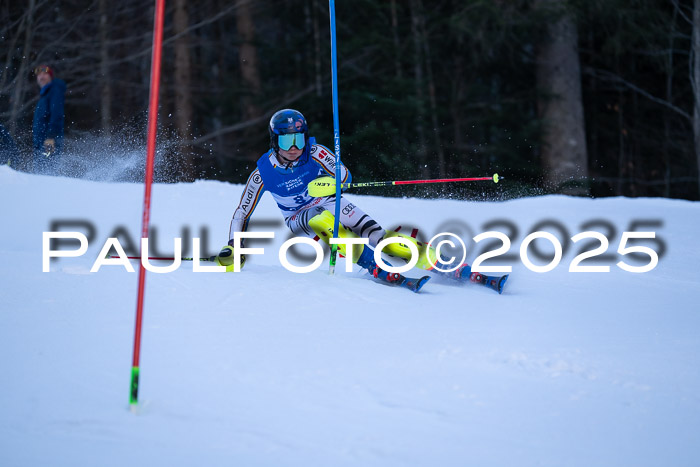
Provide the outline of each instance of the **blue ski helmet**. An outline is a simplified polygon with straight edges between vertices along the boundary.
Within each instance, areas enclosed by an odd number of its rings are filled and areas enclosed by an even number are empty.
[[[273,150],[279,151],[280,147],[279,138],[281,135],[296,134],[303,133],[303,139],[299,138],[292,139],[294,145],[303,150],[308,140],[308,126],[305,118],[300,112],[292,109],[284,109],[275,113],[271,118],[269,124],[270,143]],[[288,149],[292,146],[287,146],[282,149]],[[303,144],[300,148],[298,144]]]

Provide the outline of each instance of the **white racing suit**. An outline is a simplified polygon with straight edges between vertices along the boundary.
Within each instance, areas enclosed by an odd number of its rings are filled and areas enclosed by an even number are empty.
[[[307,184],[320,176],[335,176],[335,156],[328,148],[315,143],[315,138],[309,138],[303,153],[298,160],[291,164],[281,165],[273,150],[266,152],[257,162],[257,167],[248,178],[239,203],[235,211],[230,225],[229,238],[233,240],[234,232],[246,231],[249,220],[263,193],[268,190],[275,200],[284,218],[285,223],[295,235],[301,235],[313,238],[317,236],[309,225],[310,219],[326,210],[335,215],[335,196],[315,198],[308,195]],[[370,246],[375,247],[385,234],[385,230],[372,218],[352,203],[341,197],[341,208],[340,223],[357,235],[369,239]],[[341,163],[341,183],[349,183],[352,175]]]

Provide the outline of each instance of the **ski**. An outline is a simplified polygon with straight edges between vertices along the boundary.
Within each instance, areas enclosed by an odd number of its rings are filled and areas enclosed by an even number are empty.
[[[420,278],[409,278],[402,276],[403,280],[399,285],[401,287],[406,288],[416,293],[430,280],[430,276],[424,276]]]
[[[509,276],[508,274],[501,276],[490,276],[475,272],[471,272],[471,267],[467,264],[461,265],[461,267],[454,271],[448,272],[442,272],[434,269],[431,271],[449,279],[462,283],[472,282],[483,285],[501,294],[502,294],[507,280]]]
[[[479,283],[496,291],[500,294],[502,294],[504,287],[509,275],[497,276],[488,276],[478,273],[472,273],[469,280],[472,282]]]
[[[369,273],[379,281],[395,286],[406,288],[417,293],[430,278],[430,276],[424,276],[420,278],[412,278],[406,277],[398,273],[390,273],[379,268],[375,265],[373,270]]]
[[[380,279],[381,281],[417,292],[427,283],[431,276],[425,276],[418,278],[409,278],[397,273],[391,274],[391,279]],[[174,258],[170,257],[148,257],[148,260],[174,261]],[[216,256],[212,256],[206,257],[199,258],[200,261],[216,262]],[[187,257],[182,257],[181,261],[193,261],[195,258]],[[128,259],[141,259],[139,256],[127,256]],[[119,255],[108,255],[107,258],[119,258]]]

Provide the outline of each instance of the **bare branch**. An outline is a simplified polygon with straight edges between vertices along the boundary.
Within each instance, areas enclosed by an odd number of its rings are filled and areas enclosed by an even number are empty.
[[[680,115],[690,122],[692,122],[692,115],[664,99],[655,96],[641,88],[619,76],[611,72],[605,70],[595,69],[587,66],[584,71],[587,74],[594,76],[599,79],[621,84],[633,91],[656,103],[665,107]]]
[[[313,85],[308,87],[296,94],[280,102],[272,108],[267,110],[259,117],[232,125],[224,127],[200,137],[187,142],[187,144],[200,145],[212,139],[222,135],[260,124],[261,123],[266,121],[276,110],[289,106],[289,105],[315,90],[315,86]]]

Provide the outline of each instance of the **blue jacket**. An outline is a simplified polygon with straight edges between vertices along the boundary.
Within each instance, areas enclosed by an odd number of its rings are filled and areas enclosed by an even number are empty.
[[[64,106],[66,86],[65,82],[59,79],[53,79],[52,82],[41,88],[40,93],[40,98],[35,109],[33,124],[33,145],[35,149],[41,149],[45,139],[52,138],[56,140],[57,147],[61,145],[64,134]]]

